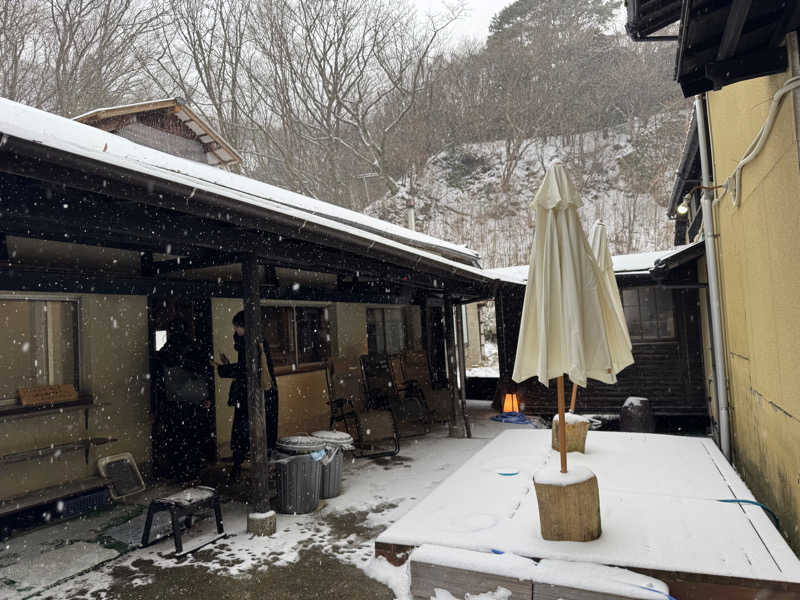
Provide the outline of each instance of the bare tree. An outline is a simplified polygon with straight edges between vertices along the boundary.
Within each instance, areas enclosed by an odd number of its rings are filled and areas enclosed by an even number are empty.
[[[45,23],[45,14],[41,6],[29,0],[6,0],[0,4],[0,96],[13,100],[40,107],[44,101],[46,77],[43,76],[42,59]]]
[[[159,14],[147,6],[133,0],[46,0],[47,22],[47,73],[52,85],[52,96],[48,104],[55,112],[72,116],[91,108],[142,97],[148,82],[142,76],[140,67],[148,50],[143,44],[146,35],[158,25]]]
[[[244,62],[248,47],[247,28],[251,14],[248,3],[237,0],[163,0],[159,10],[163,16],[161,25],[152,37],[151,43],[158,48],[158,54],[146,67],[148,74],[163,95],[180,95],[199,109],[202,114],[218,127],[223,136],[236,147],[242,146],[247,135],[242,126],[245,119],[242,108],[247,84]]]

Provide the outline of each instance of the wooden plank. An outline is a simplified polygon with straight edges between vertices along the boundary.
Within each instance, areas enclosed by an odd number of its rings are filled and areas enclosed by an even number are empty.
[[[72,384],[59,384],[55,385],[45,385],[22,388],[18,389],[21,406],[43,405],[44,404],[51,405],[63,402],[74,402],[78,400],[77,392]]]
[[[60,499],[108,486],[111,480],[100,477],[91,477],[89,478],[75,481],[34,491],[26,494],[0,500],[0,517],[12,514],[33,507],[54,502]]]
[[[667,584],[673,597],[682,599],[743,600],[760,600],[764,598],[771,600],[795,600],[800,597],[800,584],[796,583],[711,575],[692,573],[673,572],[650,569],[633,568],[632,571],[657,578]]]
[[[589,591],[542,583],[535,583],[533,587],[533,600],[622,600],[628,596],[613,595],[593,591]],[[655,593],[652,597],[656,598]]]
[[[97,406],[90,395],[85,395],[74,401],[55,404],[46,404],[25,406],[17,405],[0,409],[0,421],[6,421],[39,416],[45,414],[68,411],[85,409]]]
[[[512,592],[512,599],[530,600],[534,599],[532,582],[485,573],[419,562],[412,559],[411,564],[411,591],[413,597],[427,600],[435,596],[435,589],[439,588],[447,591],[457,598],[464,598],[468,594],[477,594],[495,591],[498,587],[502,587]]]
[[[0,465],[6,464],[10,464],[43,458],[49,456],[60,456],[64,453],[79,450],[88,451],[89,446],[100,445],[117,441],[115,438],[97,437],[81,439],[71,442],[51,445],[46,447],[33,449],[2,455],[0,457]]]

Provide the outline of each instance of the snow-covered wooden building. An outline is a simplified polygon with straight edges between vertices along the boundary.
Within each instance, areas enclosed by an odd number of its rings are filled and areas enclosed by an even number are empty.
[[[497,281],[478,267],[478,255],[469,249],[229,172],[240,155],[179,99],[92,111],[73,121],[0,98],[0,516],[105,485],[96,468],[97,458],[128,451],[145,469],[166,459],[153,442],[152,360],[172,319],[182,319],[209,356],[234,355],[231,318],[244,307],[261,322],[275,360],[280,397],[279,434],[285,435],[329,426],[327,367],[330,358],[425,349],[438,376],[449,370],[451,386],[463,378],[463,362],[455,351],[460,342],[458,304],[490,297]],[[209,380],[214,397],[204,425],[209,459],[230,455],[232,408],[227,405],[229,380]],[[18,398],[19,388],[69,383],[78,393],[69,403],[22,406]]]

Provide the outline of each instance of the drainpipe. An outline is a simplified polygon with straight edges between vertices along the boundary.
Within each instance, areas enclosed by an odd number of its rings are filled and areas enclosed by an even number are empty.
[[[730,461],[730,433],[727,390],[726,383],[727,379],[723,345],[722,331],[721,308],[713,216],[713,195],[710,168],[710,154],[707,135],[704,95],[695,96],[695,107],[703,188],[701,200],[702,216],[708,279],[708,286],[713,347],[713,356],[716,375],[715,380],[717,410],[719,425],[719,439],[721,449],[726,458]]]

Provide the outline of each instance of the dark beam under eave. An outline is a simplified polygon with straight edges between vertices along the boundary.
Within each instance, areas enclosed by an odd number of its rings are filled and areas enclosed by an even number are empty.
[[[725,61],[735,54],[739,40],[751,6],[752,0],[734,0],[730,8],[716,56],[716,61]]]
[[[486,283],[480,276],[462,272],[457,267],[430,261],[403,249],[362,239],[346,231],[320,224],[277,210],[267,214],[263,207],[223,195],[136,171],[108,164],[89,158],[54,149],[19,138],[9,136],[0,150],[7,160],[0,160],[0,171],[32,178],[62,186],[67,182],[77,189],[197,216],[261,232],[290,237],[313,238],[316,245],[361,256],[368,253],[377,261],[416,271],[421,262],[425,264],[425,271],[433,277],[475,282],[478,286]]]
[[[170,211],[107,198],[88,192],[80,192],[55,186],[43,186],[15,176],[8,175],[0,180],[0,190],[6,190],[5,197],[17,197],[21,194],[28,198],[27,202],[0,200],[1,231],[56,241],[104,245],[148,252],[164,252],[178,254],[237,252],[253,252],[269,265],[320,272],[347,273],[360,272],[367,276],[433,290],[438,287],[461,288],[468,295],[484,295],[473,286],[439,277],[444,286],[434,285],[437,277],[302,241],[239,228],[189,215],[175,215]],[[14,186],[11,194],[7,185]]]

